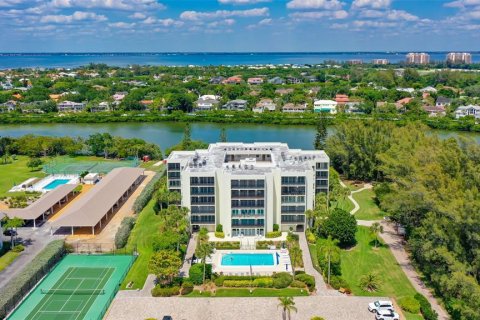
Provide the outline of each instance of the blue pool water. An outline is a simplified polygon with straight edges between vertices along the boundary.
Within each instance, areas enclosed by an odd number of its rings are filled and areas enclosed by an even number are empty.
[[[70,180],[68,179],[56,179],[54,180],[42,188],[45,190],[52,190],[61,185],[67,184]]]
[[[229,254],[225,254],[222,256],[221,265],[226,266],[271,266],[275,265],[274,260],[274,255],[270,253],[263,254],[259,253],[233,253]]]

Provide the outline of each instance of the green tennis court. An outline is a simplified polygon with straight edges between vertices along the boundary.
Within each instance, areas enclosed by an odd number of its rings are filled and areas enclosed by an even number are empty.
[[[45,278],[12,315],[9,319],[44,320],[74,320],[101,319],[115,295],[120,285],[134,260],[133,256],[77,255],[69,255],[63,259],[51,273]]]
[[[84,172],[107,173],[116,168],[121,167],[136,167],[139,165],[139,161],[137,158],[133,158],[124,160],[101,160],[97,161],[79,160],[75,158],[63,157],[58,157],[44,165],[43,171],[49,174],[80,174]]]

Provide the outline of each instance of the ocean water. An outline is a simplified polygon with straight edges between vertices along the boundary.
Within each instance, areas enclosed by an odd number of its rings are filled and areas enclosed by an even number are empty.
[[[332,60],[339,62],[355,59],[359,59],[365,62],[369,62],[373,59],[387,59],[392,63],[404,62],[406,52],[323,52],[321,53],[0,53],[0,69],[39,67],[37,68],[72,68],[86,65],[90,63],[102,63],[114,66],[127,66],[135,64],[142,65],[185,66],[193,65],[197,66],[218,65],[246,65],[285,64],[317,64]],[[447,52],[429,52],[432,61],[445,61]],[[474,62],[480,63],[480,52],[472,52],[472,58]]]

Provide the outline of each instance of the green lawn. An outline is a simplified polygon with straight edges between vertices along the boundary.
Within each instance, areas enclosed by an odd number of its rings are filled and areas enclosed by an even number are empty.
[[[45,176],[44,172],[38,171],[33,172],[26,165],[28,161],[28,157],[24,156],[18,156],[16,160],[14,160],[10,163],[4,164],[0,160],[0,197],[1,197],[13,194],[8,194],[8,190],[10,190],[13,186],[33,177],[38,177],[40,178]]]
[[[356,234],[357,244],[355,247],[349,250],[342,250],[341,257],[341,262],[342,276],[349,284],[354,295],[363,296],[386,296],[398,299],[405,296],[414,296],[416,292],[401,268],[400,268],[389,248],[384,244],[380,247],[376,249],[373,248],[373,237],[370,233],[368,228],[359,226]],[[360,277],[372,271],[377,272],[381,280],[381,287],[379,291],[375,292],[367,292],[361,289],[358,284]],[[419,315],[405,314],[408,320],[422,319]]]
[[[20,254],[19,252],[7,251],[9,252],[7,252],[1,256],[0,257],[0,271],[2,271],[4,269],[14,261]]]
[[[212,296],[217,297],[274,297],[297,296],[309,296],[308,290],[304,290],[295,288],[275,289],[267,288],[254,288],[251,294],[248,288],[221,288],[216,290],[216,292],[214,295],[210,293],[205,292],[201,294],[196,290],[191,293],[186,297],[208,297]]]
[[[153,254],[152,241],[153,236],[159,232],[159,228],[162,222],[161,218],[155,214],[153,208],[154,202],[152,199],[139,215],[135,226],[130,235],[126,248],[129,250],[133,250],[136,245],[139,255],[122,284],[121,289],[126,289],[126,285],[133,280],[133,287],[130,289],[135,289],[142,288],[148,275],[148,264],[150,259]]]
[[[333,200],[331,204],[332,208],[336,208],[336,207],[344,210],[348,212],[349,212],[354,209],[354,204],[347,198],[349,197],[347,197],[339,199],[338,204],[335,202]]]
[[[375,194],[372,189],[367,189],[357,193],[353,193],[353,198],[359,203],[360,209],[355,213],[355,217],[359,220],[381,220],[387,214],[381,210],[375,202]]]

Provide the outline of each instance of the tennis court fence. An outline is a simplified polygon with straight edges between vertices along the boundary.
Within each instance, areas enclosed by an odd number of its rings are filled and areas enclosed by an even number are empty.
[[[137,246],[131,247],[117,248],[114,243],[94,243],[82,241],[78,241],[73,243],[69,243],[67,246],[69,252],[77,254],[101,254],[124,255],[137,255]]]

